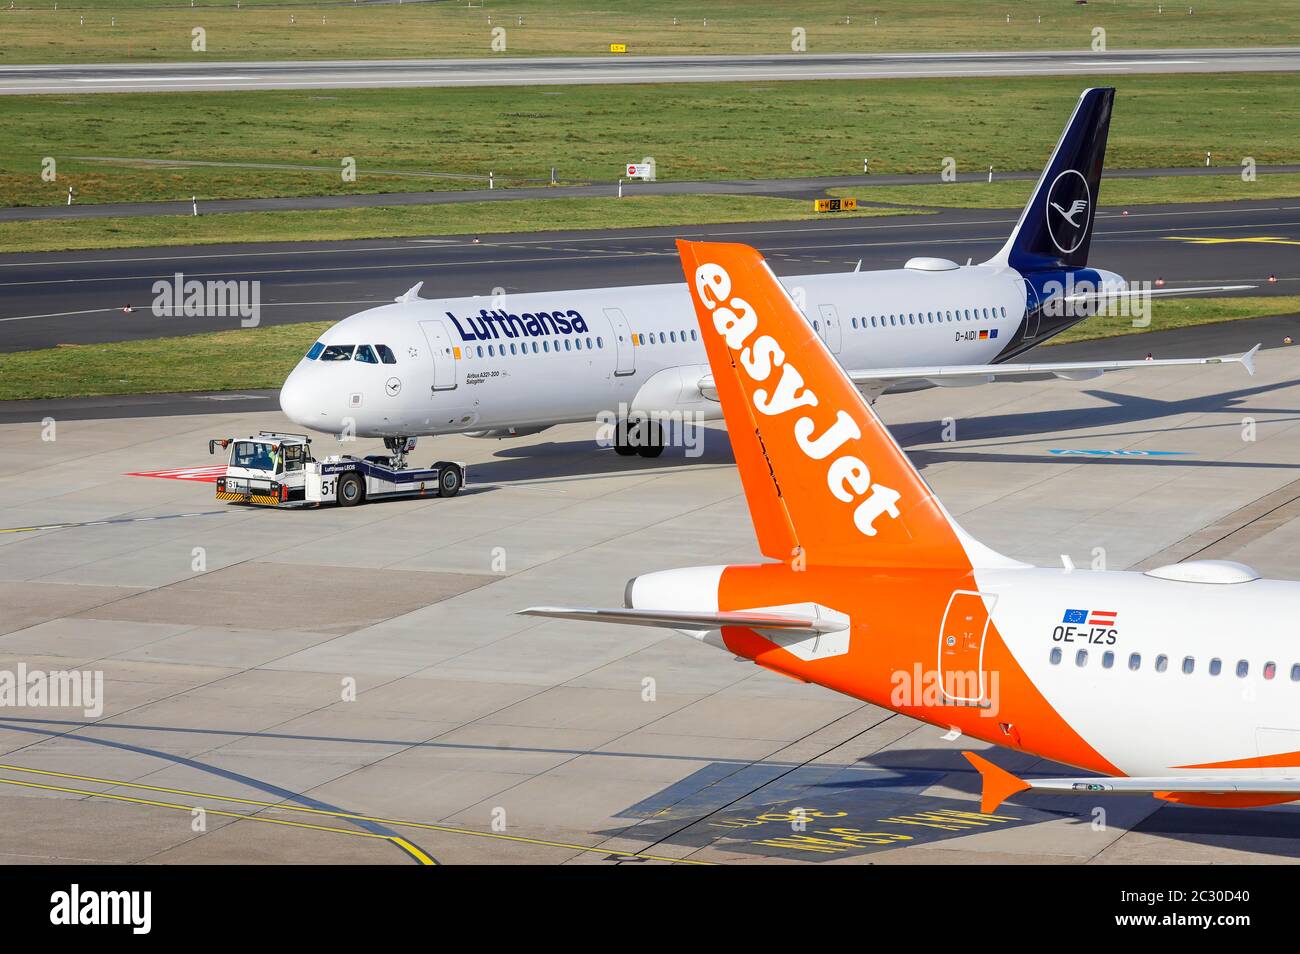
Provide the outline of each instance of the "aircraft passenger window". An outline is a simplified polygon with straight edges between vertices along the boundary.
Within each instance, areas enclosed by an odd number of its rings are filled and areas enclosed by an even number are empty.
[[[851,317],[851,327],[855,330],[858,326],[858,319],[855,317]]]
[[[639,337],[639,344],[644,345],[646,343],[644,334],[637,334],[639,335],[634,335],[634,339]]]
[[[696,330],[692,329],[690,333],[692,342],[693,341],[697,340],[697,334]]]
[[[599,336],[596,339],[598,349],[603,349],[603,338]]]
[[[1182,662],[1182,672],[1185,674],[1191,674],[1194,670],[1194,658],[1189,656],[1184,658]]]
[[[1006,316],[1006,310],[1005,306],[1001,306],[1001,317],[1005,318]]]
[[[1249,665],[1246,660],[1239,660],[1236,666],[1236,674],[1239,678],[1243,678],[1248,675]]]
[[[815,330],[819,330],[819,322],[815,319],[813,323]]]
[[[375,346],[380,359],[383,364],[396,364],[397,362],[394,352],[386,345],[380,344]]]
[[[666,333],[660,331],[659,336],[659,344],[663,344],[667,343],[666,338]]]
[[[366,363],[375,364],[379,363],[372,349],[369,345],[362,345],[357,347],[354,358],[355,361]]]
[[[564,346],[566,351],[571,350],[571,343],[569,339],[564,339]]]
[[[549,341],[542,341],[542,347],[544,352],[549,352]]]
[[[1085,649],[1079,649],[1076,654],[1076,658],[1075,662],[1077,667],[1083,667],[1086,665],[1088,658],[1088,651]]]
[[[1292,682],[1300,681],[1300,664],[1294,664],[1291,668],[1290,677]]]
[[[315,342],[305,356],[309,360],[316,360],[324,349],[325,345],[321,342]]]
[[[1062,653],[1060,647],[1053,647],[1050,652],[1049,656],[1049,660],[1052,665],[1056,665],[1060,663],[1062,657]]]
[[[1112,668],[1115,660],[1115,655],[1113,651],[1107,651],[1103,654],[1102,663],[1103,668],[1108,669]]]
[[[1168,661],[1168,657],[1163,654],[1157,656],[1155,663],[1155,670],[1158,672],[1163,672],[1167,669]]]
[[[582,340],[583,339],[579,338],[574,340],[574,345],[576,350],[582,350]]]
[[[510,351],[511,355],[517,355],[517,347],[515,343],[510,343]]]
[[[1265,663],[1263,670],[1263,678],[1266,680],[1272,680],[1276,674],[1276,664],[1272,660]]]
[[[1133,671],[1137,671],[1140,667],[1141,663],[1141,656],[1137,653],[1132,653],[1129,658],[1128,664],[1128,668]]]
[[[320,357],[321,361],[345,361],[350,360],[355,347],[354,345],[330,345],[325,348]]]
[[[1222,661],[1218,658],[1212,658],[1209,664],[1208,671],[1211,676],[1216,676],[1220,674],[1222,666]]]
[[[538,343],[535,339],[531,344],[531,348],[533,353],[535,354],[539,352],[539,347]]]

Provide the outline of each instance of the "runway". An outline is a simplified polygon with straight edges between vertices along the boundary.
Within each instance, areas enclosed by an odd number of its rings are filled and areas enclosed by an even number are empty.
[[[1300,858],[1300,809],[1205,810],[1136,797],[1017,795],[990,816],[978,813],[977,778],[959,754],[971,741],[765,670],[673,633],[522,618],[514,611],[535,604],[618,605],[626,578],[655,568],[759,558],[725,435],[711,428],[697,459],[672,448],[653,462],[596,449],[593,426],[572,425],[514,441],[422,440],[417,457],[466,460],[471,484],[457,499],[386,502],[349,510],[265,511],[215,504],[210,484],[127,474],[209,464],[206,438],[286,425],[278,414],[236,406],[226,414],[60,421],[56,442],[27,423],[0,423],[0,528],[64,527],[0,535],[0,667],[103,672],[104,711],[6,706],[0,713],[0,860],[78,863],[797,863],[1292,863]],[[876,407],[948,507],[974,537],[1014,557],[1052,566],[1068,553],[1084,573],[1101,546],[1110,569],[1192,557],[1244,560],[1269,576],[1300,577],[1300,380],[1291,349],[1263,351],[1253,379],[1237,367],[1140,369],[1089,382],[1032,382],[884,397]],[[1016,774],[1061,774],[1063,769],[1005,749],[990,756]],[[807,812],[806,830],[791,829],[793,807]],[[941,440],[948,417],[955,418],[956,441]],[[1255,440],[1243,440],[1242,419],[1253,419]],[[317,454],[336,451],[323,435]]]
[[[1097,54],[1090,51],[960,52],[879,54],[817,54],[524,58],[516,57],[407,60],[113,64],[0,67],[0,95],[289,89],[565,85],[685,82],[731,82],[928,77],[970,78],[1000,76],[1293,71],[1300,69],[1300,48],[1255,48],[1122,50]]]
[[[155,317],[150,310],[153,283],[183,273],[186,278],[260,280],[263,324],[340,319],[351,313],[391,300],[422,280],[424,297],[490,296],[498,286],[508,293],[643,284],[680,280],[673,240],[678,237],[746,242],[760,248],[780,275],[847,270],[901,267],[912,255],[938,255],[962,262],[987,258],[1001,246],[1019,215],[1015,210],[951,210],[928,215],[905,215],[856,220],[826,218],[812,221],[589,232],[563,232],[473,237],[46,253],[0,256],[0,350],[11,351],[57,345],[159,337],[229,329],[237,319]],[[1296,251],[1300,236],[1300,202],[1280,200],[1223,204],[1201,204],[1101,209],[1092,248],[1092,264],[1116,270],[1133,280],[1165,279],[1168,284],[1259,284],[1250,294],[1295,293],[1300,281]]]

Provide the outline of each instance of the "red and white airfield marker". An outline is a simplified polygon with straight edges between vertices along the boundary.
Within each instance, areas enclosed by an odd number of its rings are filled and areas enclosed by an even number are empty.
[[[128,473],[124,476],[135,476],[197,481],[215,483],[218,477],[224,475],[227,467],[223,464],[197,467],[177,468],[161,470]]]

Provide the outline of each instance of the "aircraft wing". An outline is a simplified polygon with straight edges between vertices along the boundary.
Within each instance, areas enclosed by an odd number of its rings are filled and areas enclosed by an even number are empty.
[[[962,753],[982,776],[981,812],[991,813],[1008,798],[1023,791],[1034,790],[1069,793],[1108,794],[1145,794],[1170,793],[1220,795],[1280,795],[1293,794],[1300,800],[1300,777],[1281,777],[1217,775],[1211,778],[1202,776],[1110,777],[1105,776],[1022,779],[968,750]]]
[[[892,385],[913,382],[945,387],[966,387],[990,383],[1000,378],[1018,377],[1022,380],[1053,377],[1074,381],[1089,380],[1109,371],[1178,366],[1188,366],[1239,363],[1253,376],[1255,369],[1254,360],[1260,344],[1245,353],[1217,357],[1106,361],[1009,363],[974,365],[927,366],[896,368],[846,369],[848,376],[861,391],[880,391]],[[703,396],[710,400],[717,400],[717,394],[711,374],[700,378],[698,386]]]
[[[628,624],[682,630],[710,630],[728,626],[739,626],[762,631],[775,631],[785,634],[811,637],[844,630],[846,626],[841,622],[807,616],[750,611],[716,612],[717,613],[635,609],[607,609],[551,607],[532,607],[519,611],[520,615],[528,615],[560,619]]]

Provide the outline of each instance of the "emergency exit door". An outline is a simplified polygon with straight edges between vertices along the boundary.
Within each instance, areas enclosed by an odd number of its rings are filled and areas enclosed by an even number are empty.
[[[629,375],[635,373],[635,349],[627,319],[621,308],[604,308],[605,315],[611,326],[616,353],[616,364],[615,375],[620,376]]]
[[[979,704],[987,702],[987,690],[983,659],[984,646],[992,608],[997,596],[972,591],[956,590],[951,596],[940,627],[937,670],[944,697],[952,703]]]
[[[819,308],[820,317],[816,324],[819,335],[833,354],[838,354],[841,348],[841,329],[836,306],[829,304],[821,304]]]
[[[420,321],[430,352],[434,368],[434,382],[431,388],[435,391],[455,389],[458,385],[458,350],[454,345],[444,323],[438,320]]]

